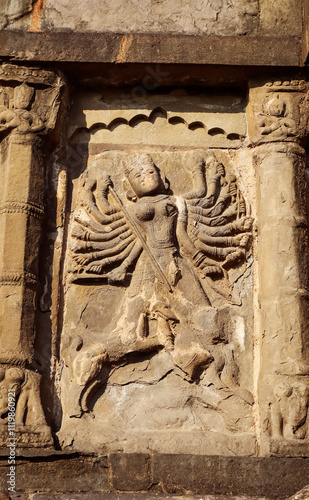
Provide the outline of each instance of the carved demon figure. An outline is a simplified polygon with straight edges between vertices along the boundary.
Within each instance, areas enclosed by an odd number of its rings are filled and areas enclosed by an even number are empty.
[[[202,328],[198,320],[200,312],[207,307],[225,305],[232,294],[228,279],[228,269],[244,260],[250,240],[252,218],[245,214],[245,203],[238,189],[234,175],[227,176],[223,166],[210,151],[206,159],[195,153],[188,153],[186,159],[191,171],[194,185],[193,190],[181,196],[174,196],[150,155],[138,153],[127,155],[123,162],[123,171],[128,185],[127,202],[123,201],[114,190],[112,180],[103,169],[92,175],[86,170],[80,178],[79,205],[73,215],[70,242],[71,266],[71,280],[75,282],[93,278],[104,277],[110,284],[128,286],[126,303],[120,315],[117,327],[108,334],[108,340],[89,349],[81,349],[82,341],[77,342],[75,337],[76,349],[74,356],[70,347],[64,348],[68,364],[75,373],[74,377],[82,388],[80,404],[83,410],[87,410],[87,399],[100,378],[99,374],[104,366],[116,363],[129,353],[148,352],[164,348],[169,351],[175,365],[191,380],[197,378],[215,359],[212,349],[213,339],[209,338],[209,349],[201,346],[198,340]]]

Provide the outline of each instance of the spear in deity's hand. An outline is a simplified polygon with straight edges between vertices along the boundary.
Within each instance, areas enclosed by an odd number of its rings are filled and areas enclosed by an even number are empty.
[[[131,226],[135,234],[138,238],[142,244],[143,248],[148,255],[156,273],[167,287],[169,292],[171,293],[173,292],[172,288],[159,263],[153,255],[151,250],[141,232],[137,224],[127,210],[122,202],[120,198],[110,184],[109,186],[109,190],[116,202],[119,206],[123,212],[128,222]]]

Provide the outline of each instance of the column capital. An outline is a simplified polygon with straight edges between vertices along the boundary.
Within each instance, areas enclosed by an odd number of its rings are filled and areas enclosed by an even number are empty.
[[[60,94],[61,88],[64,84],[63,78],[56,72],[6,64],[0,65],[0,140],[10,132],[15,135],[38,134],[47,134],[55,127],[60,101]]]
[[[250,141],[255,145],[270,143],[286,142],[303,144],[308,134],[308,109],[309,105],[308,88],[308,84],[303,80],[292,79],[294,80],[283,79],[281,80],[261,80],[251,81],[249,87],[249,103],[247,109],[248,130]]]

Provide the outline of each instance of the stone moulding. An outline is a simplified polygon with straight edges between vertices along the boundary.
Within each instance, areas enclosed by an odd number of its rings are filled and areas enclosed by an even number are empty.
[[[7,201],[1,206],[0,207],[0,214],[3,213],[23,213],[31,215],[33,217],[40,219],[43,217],[44,213],[44,207],[39,205],[37,205],[37,206],[32,203],[24,203],[16,201]]]
[[[307,225],[297,223],[308,216],[306,207],[308,195],[305,182],[305,170],[306,154],[304,148],[308,133],[308,92],[306,81],[280,79],[270,82],[254,82],[251,87],[247,111],[249,135],[255,147],[254,158],[257,173],[258,211],[259,217],[258,226],[259,236],[257,250],[259,258],[259,281],[260,327],[263,332],[263,337],[259,346],[260,370],[258,391],[261,431],[259,444],[261,454],[297,456],[308,456],[308,383],[309,379],[308,350],[308,309],[304,297],[308,297],[308,282],[304,255],[308,255],[307,240]],[[276,259],[277,265],[271,265]]]
[[[0,159],[3,176],[0,192],[1,243],[0,284],[0,299],[1,303],[0,320],[0,413],[1,417],[0,432],[1,446],[6,446],[8,436],[9,401],[14,397],[16,426],[14,429],[17,446],[26,447],[53,447],[51,431],[47,425],[41,402],[41,377],[34,365],[34,350],[36,307],[36,298],[39,285],[38,272],[38,258],[44,212],[44,160],[43,151],[44,137],[55,128],[60,101],[60,92],[64,81],[54,72],[5,64],[0,67],[0,138],[2,145]]]
[[[71,441],[77,450],[128,448],[140,451],[149,446],[156,451],[188,452],[192,446],[202,452],[255,454],[252,408],[254,404],[250,377],[238,365],[244,362],[244,344],[252,341],[243,333],[251,321],[236,309],[242,302],[238,287],[244,286],[247,301],[251,293],[252,242],[250,204],[245,198],[232,158],[246,133],[245,102],[243,95],[223,92],[218,97],[206,92],[194,97],[183,91],[134,98],[134,94],[127,90],[75,96],[69,126],[68,179],[68,198],[73,201],[67,214],[68,234],[64,272],[64,314],[60,333],[61,395],[63,418],[58,437],[64,449]],[[187,124],[198,123],[203,134],[203,140],[197,141]],[[95,416],[92,426],[93,434],[86,441],[82,438],[90,415]],[[125,426],[125,419],[132,420],[131,429]],[[206,125],[213,133],[206,140]],[[81,130],[93,131],[92,138]],[[91,300],[87,299],[87,290],[91,290]],[[148,402],[153,400],[154,407],[150,408]],[[234,140],[226,139],[232,133]],[[154,187],[146,189],[148,182]],[[110,431],[113,422],[113,438]]]
[[[302,67],[307,56],[307,52],[302,53],[302,39],[298,36],[247,35],[243,36],[199,36],[164,34],[135,34],[127,35],[111,33],[96,33],[95,37],[90,33],[60,32],[31,33],[20,30],[1,30],[0,35],[1,57],[12,57],[16,61],[37,61],[40,53],[40,61],[61,63],[76,62],[123,64],[127,63],[160,64],[169,64],[245,66],[260,66]],[[129,37],[131,42],[129,49],[123,57],[122,53],[123,41]]]
[[[245,91],[216,93],[205,89],[193,96],[187,91],[161,92],[136,98],[130,90],[76,90],[60,146],[62,159],[66,148],[67,160],[60,165],[51,150],[56,137],[48,138],[57,125],[64,79],[53,71],[4,65],[0,66],[0,159],[4,180],[0,192],[0,362],[1,442],[4,447],[8,412],[7,391],[15,387],[18,418],[16,430],[20,447],[50,447],[54,444],[41,399],[40,358],[50,369],[49,387],[53,384],[55,407],[49,408],[61,448],[85,453],[121,451],[212,454],[308,457],[309,419],[308,413],[309,389],[307,282],[306,272],[307,234],[305,146],[308,132],[308,107],[307,82],[291,78],[251,81],[247,106]],[[45,285],[40,301],[41,314],[52,306],[50,325],[38,318],[37,292],[41,283]],[[39,248],[47,257],[45,266],[39,266]],[[47,152],[47,171],[43,151]]]
[[[15,271],[11,270],[10,272],[4,273],[4,274],[0,276],[0,284],[3,285],[10,285],[14,284],[17,286],[21,285],[26,282],[30,284],[37,285],[38,281],[38,277],[34,274],[31,273],[18,270]]]
[[[111,91],[104,92],[101,98],[96,94],[88,96],[88,100],[81,94],[75,107],[74,118],[69,127],[69,139],[71,143],[89,142],[89,147],[95,144],[117,144],[121,146],[127,146],[140,144],[173,147],[213,147],[236,148],[240,146],[246,133],[245,112],[245,101],[236,94],[208,95],[192,96],[183,91],[161,95],[156,97],[140,95],[137,88],[132,88],[131,92],[127,90],[118,94]]]
[[[92,412],[95,417],[96,434],[106,436],[100,445],[112,451],[120,442],[124,450],[144,451],[143,443],[149,443],[155,452],[170,449],[173,453],[189,451],[185,443],[188,431],[200,451],[227,454],[242,440],[241,454],[306,456],[308,452],[307,377],[309,373],[306,360],[304,323],[300,320],[298,334],[284,312],[285,288],[291,301],[291,283],[306,296],[308,283],[298,281],[299,257],[289,266],[294,231],[305,231],[294,220],[306,220],[302,181],[292,184],[296,174],[304,179],[304,139],[307,134],[307,123],[304,114],[307,104],[307,83],[301,80],[278,79],[252,82],[246,112],[248,131],[239,151],[225,151],[223,142],[210,152],[191,141],[192,148],[175,140],[169,150],[162,141],[156,142],[161,127],[191,124],[193,120],[178,111],[174,95],[169,97],[175,105],[171,113],[167,104],[158,106],[146,104],[137,110],[124,95],[115,96],[111,108],[108,97],[76,100],[72,111],[71,134],[73,186],[71,215],[69,224],[65,290],[65,313],[62,336],[61,356],[64,362],[62,395],[65,415],[59,435],[62,445],[67,446],[72,437],[71,426],[74,418],[80,435]],[[214,260],[219,259],[227,240],[221,239],[219,252],[212,241],[211,205],[204,198],[193,157],[201,154],[200,168],[205,168],[208,197],[212,183],[210,157],[223,166],[226,175],[231,175],[231,157],[235,158],[233,168],[236,190],[241,198],[238,178],[254,179],[257,199],[255,207],[253,190],[245,203],[246,209],[255,215],[259,238],[254,243],[253,256],[258,262],[259,271],[250,269],[249,253],[245,255],[246,267],[232,278],[234,284],[243,276],[240,286],[242,299],[227,308],[214,302],[208,287],[209,304],[202,322],[208,350],[215,361],[204,359],[199,366],[198,359],[206,345],[195,344],[196,365],[191,372],[188,351],[179,357],[182,320],[175,304],[168,316],[154,302],[150,284],[160,280],[154,269],[138,263],[141,250],[135,240],[155,246],[156,231],[163,233],[169,224],[165,211],[156,227],[156,212],[165,198],[189,232],[190,237],[198,237],[201,222],[206,224],[207,242],[203,250]],[[163,399],[170,383],[179,399],[177,383],[172,382],[172,373],[182,376],[178,369],[185,373],[185,383],[191,378],[196,384],[194,391],[177,406],[170,402],[176,422],[182,421],[180,409],[190,405],[190,412],[185,419],[190,431],[181,423],[174,427]],[[130,175],[138,167],[129,166],[132,152],[141,171],[136,177],[143,176],[155,166],[162,186],[145,196]],[[201,212],[190,230],[191,200],[184,195],[188,216],[180,207],[180,197],[191,182]],[[143,423],[136,418],[137,408],[144,408],[138,387],[143,387],[143,397],[155,401],[151,416],[145,407]],[[90,438],[87,446],[75,435],[73,448],[89,452],[98,445]],[[122,431],[110,433],[108,422],[100,420],[105,411]],[[134,273],[144,272],[136,297],[129,281],[135,282]],[[177,241],[181,253],[180,232],[170,227],[169,241]],[[146,140],[139,135],[138,128],[147,124],[153,127]],[[294,297],[297,314],[307,315],[296,291]],[[272,252],[280,272],[269,267],[267,255]],[[220,398],[228,390],[234,393],[226,399],[231,405],[228,410]],[[202,423],[201,435],[190,421],[192,415]],[[69,403],[65,395],[69,383],[76,394]],[[122,413],[131,421],[131,429],[122,440],[126,429]],[[244,158],[257,169],[255,175],[243,166]],[[223,177],[216,195],[219,201],[227,177]],[[207,111],[197,119],[202,124],[208,124]],[[161,346],[152,342],[162,328]],[[153,158],[145,169],[142,164],[149,152]],[[157,410],[156,429],[152,434],[150,427]],[[73,159],[75,149],[81,153],[80,164]],[[249,304],[264,304],[249,314]],[[75,324],[79,325],[78,336],[74,338],[71,333]],[[92,292],[88,301],[83,288],[85,284]],[[221,130],[226,130],[224,108],[222,113]],[[237,406],[238,424],[233,421],[232,413]],[[216,439],[205,439],[207,432],[215,432]],[[240,122],[233,122],[235,134],[239,131]],[[293,331],[293,341],[288,344],[288,331]],[[161,388],[156,395],[151,393],[156,384]],[[216,290],[220,288],[220,277],[216,277]],[[173,204],[172,194],[178,201],[177,209]],[[283,321],[276,323],[280,309]],[[272,192],[274,184],[278,186],[278,194]],[[228,213],[229,207],[226,203],[222,214]],[[286,334],[281,333],[283,322],[286,326]],[[204,400],[204,413],[198,406]],[[79,304],[72,315],[72,304]],[[258,325],[263,325],[265,340]],[[186,127],[189,143],[191,131]],[[162,260],[161,271],[167,265]],[[232,264],[228,276],[234,273]],[[134,345],[134,330],[138,337]],[[134,361],[134,373],[129,370]],[[184,268],[179,275],[185,278]],[[276,195],[284,200],[281,205]],[[241,99],[238,104],[241,117]],[[148,233],[147,223],[153,232]]]

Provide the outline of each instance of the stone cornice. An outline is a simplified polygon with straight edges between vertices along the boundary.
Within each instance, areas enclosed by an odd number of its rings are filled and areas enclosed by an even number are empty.
[[[280,66],[299,67],[303,66],[302,45],[301,38],[294,36],[277,37],[273,36],[200,36],[173,34],[130,34],[100,33],[49,32],[39,33],[22,31],[4,30],[0,32],[0,58],[9,58],[13,62],[19,61],[113,63],[199,64],[237,66]]]

